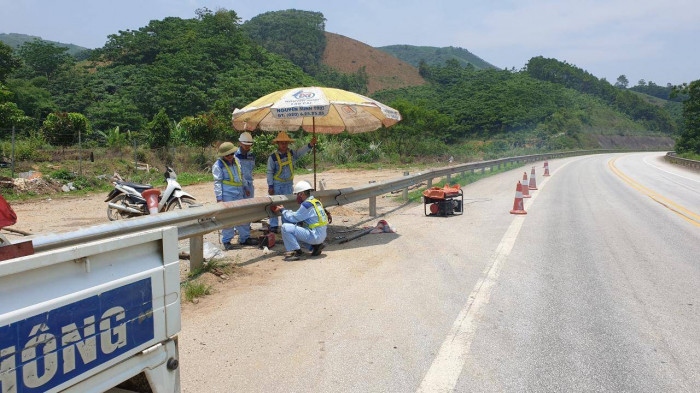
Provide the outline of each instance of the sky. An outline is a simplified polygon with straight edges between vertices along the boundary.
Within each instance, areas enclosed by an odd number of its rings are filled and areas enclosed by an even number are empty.
[[[109,35],[126,30],[137,30],[150,22],[168,17],[194,18],[196,9],[205,7],[213,11],[220,9],[234,10],[243,22],[265,12],[293,9],[321,12],[326,19],[326,31],[342,35],[375,47],[399,44],[441,47],[461,47],[499,68],[521,70],[532,57],[541,56],[566,62],[614,84],[620,75],[626,75],[630,88],[642,80],[660,85],[688,83],[700,79],[700,0],[525,0],[357,0],[350,2],[335,1],[225,0],[0,0],[0,33],[19,33],[38,36],[43,39],[93,48],[103,47]]]

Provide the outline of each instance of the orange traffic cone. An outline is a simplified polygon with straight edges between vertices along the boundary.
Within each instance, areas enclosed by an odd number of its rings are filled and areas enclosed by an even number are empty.
[[[549,170],[548,161],[545,161],[544,164],[544,172],[543,176],[550,176]]]
[[[523,177],[521,182],[522,186],[522,190],[521,190],[523,198],[531,198],[531,196],[529,193],[529,186],[527,172],[524,172]]]
[[[531,190],[537,190],[536,181],[535,166],[532,166],[531,171],[531,172],[529,183],[529,187],[527,187]]]
[[[516,187],[516,191],[513,208],[510,212],[512,214],[527,214],[527,213],[524,209],[524,204],[522,191],[523,185],[519,182],[518,182]]]

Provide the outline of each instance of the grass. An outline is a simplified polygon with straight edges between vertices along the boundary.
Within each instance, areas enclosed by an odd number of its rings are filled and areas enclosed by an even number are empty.
[[[206,262],[200,267],[190,272],[188,276],[189,279],[195,279],[199,277],[205,273],[210,273],[216,270],[223,272],[225,274],[230,274],[233,269],[233,265],[238,262],[236,261],[232,264],[224,264],[219,261],[215,260],[211,260]],[[240,258],[236,255],[236,259]]]
[[[678,154],[677,156],[681,158],[692,160],[700,161],[700,156],[699,154],[689,153],[684,153],[682,154]]]
[[[194,281],[185,281],[182,285],[185,300],[190,302],[197,298],[205,296],[211,294],[211,287],[203,283]]]
[[[237,262],[225,264],[215,260],[211,260],[211,261],[204,263],[203,266],[190,272],[186,281],[181,284],[184,299],[190,302],[198,298],[211,294],[212,287],[197,280],[200,277],[205,273],[212,273],[215,271],[220,274],[224,274],[229,275],[233,272],[234,266]],[[238,259],[239,255],[235,258]]]

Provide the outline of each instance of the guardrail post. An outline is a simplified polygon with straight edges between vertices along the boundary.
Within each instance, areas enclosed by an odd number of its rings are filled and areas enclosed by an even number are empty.
[[[203,267],[204,258],[203,257],[203,235],[195,236],[190,239],[190,272],[194,271]]]
[[[446,177],[446,183],[450,184],[449,183],[451,182],[451,175],[449,172]]]
[[[403,191],[402,196],[404,201],[407,201],[408,199],[408,187],[407,187],[403,189]],[[407,170],[405,173],[404,171],[404,176],[409,176],[410,173]]]
[[[481,173],[484,174],[485,172],[486,167],[482,167],[481,169]]]
[[[376,209],[376,196],[372,196],[368,198],[369,202],[369,214],[372,218],[377,216]],[[371,184],[376,182],[377,181],[373,180],[368,182]]]
[[[427,188],[431,188],[432,186],[433,179],[431,178],[427,180]]]

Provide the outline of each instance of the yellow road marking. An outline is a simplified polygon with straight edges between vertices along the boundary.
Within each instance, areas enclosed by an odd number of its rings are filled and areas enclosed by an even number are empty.
[[[615,166],[615,162],[619,157],[609,160],[608,163],[609,168],[622,180],[636,190],[677,214],[687,221],[696,226],[700,227],[700,215],[695,213],[665,197],[649,189],[638,183],[623,173]]]

